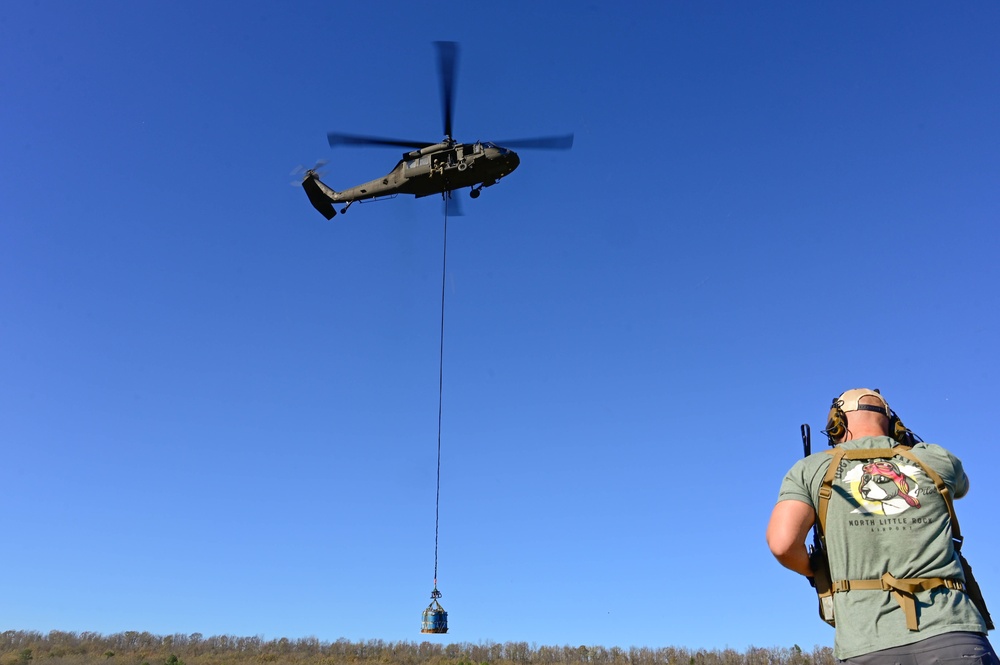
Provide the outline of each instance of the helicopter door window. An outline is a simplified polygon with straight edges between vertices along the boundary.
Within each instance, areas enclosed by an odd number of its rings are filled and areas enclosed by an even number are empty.
[[[419,158],[408,161],[406,165],[408,169],[416,169],[419,167],[429,167],[431,160],[430,155],[426,155]]]
[[[433,156],[434,158],[432,163],[435,168],[440,169],[454,167],[457,163],[455,150],[451,150],[439,153],[438,153]]]

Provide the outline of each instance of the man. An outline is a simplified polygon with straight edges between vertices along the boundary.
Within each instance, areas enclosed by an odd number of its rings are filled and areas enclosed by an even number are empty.
[[[859,389],[846,391],[833,402],[827,432],[838,458],[837,466],[830,468],[835,456],[821,451],[797,462],[784,478],[767,530],[767,543],[780,564],[808,578],[813,576],[805,541],[817,517],[824,524],[831,579],[834,583],[833,605],[836,624],[834,656],[855,665],[913,665],[952,660],[970,665],[998,665],[998,658],[986,638],[987,624],[964,589],[964,572],[952,538],[951,520],[948,505],[932,478],[935,474],[955,499],[968,492],[968,479],[959,460],[942,447],[920,442],[909,448],[888,435],[892,432],[905,441],[907,432],[878,391]],[[850,450],[884,450],[883,457],[867,458]],[[829,499],[820,500],[825,478],[830,485]]]

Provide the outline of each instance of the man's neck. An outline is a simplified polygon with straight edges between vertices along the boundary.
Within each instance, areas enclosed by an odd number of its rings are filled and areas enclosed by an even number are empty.
[[[850,430],[851,438],[850,440],[858,439],[871,436],[887,436],[887,434],[884,430],[877,428],[867,428],[861,427],[859,428]]]

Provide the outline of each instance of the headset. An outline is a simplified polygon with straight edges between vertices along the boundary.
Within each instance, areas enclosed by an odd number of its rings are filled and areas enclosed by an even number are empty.
[[[898,416],[883,399],[884,406],[869,405],[859,403],[857,410],[870,411],[885,415],[889,420],[889,435],[900,444],[910,446],[923,440],[904,425]],[[827,435],[829,446],[838,445],[847,434],[847,419],[846,414],[842,409],[844,402],[841,398],[843,394],[834,398],[828,415],[827,426],[822,432]],[[879,389],[874,389],[874,393],[881,395]]]

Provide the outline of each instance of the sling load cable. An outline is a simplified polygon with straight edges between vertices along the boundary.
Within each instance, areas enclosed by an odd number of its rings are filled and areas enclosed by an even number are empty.
[[[437,600],[443,596],[437,588],[439,535],[440,482],[441,474],[441,444],[443,397],[443,363],[446,283],[448,203],[451,194],[447,190],[443,193],[444,208],[443,250],[439,360],[439,397],[437,447],[437,471],[435,513],[434,584],[431,594],[431,602],[422,614],[421,633],[443,634],[448,632],[447,613]]]

